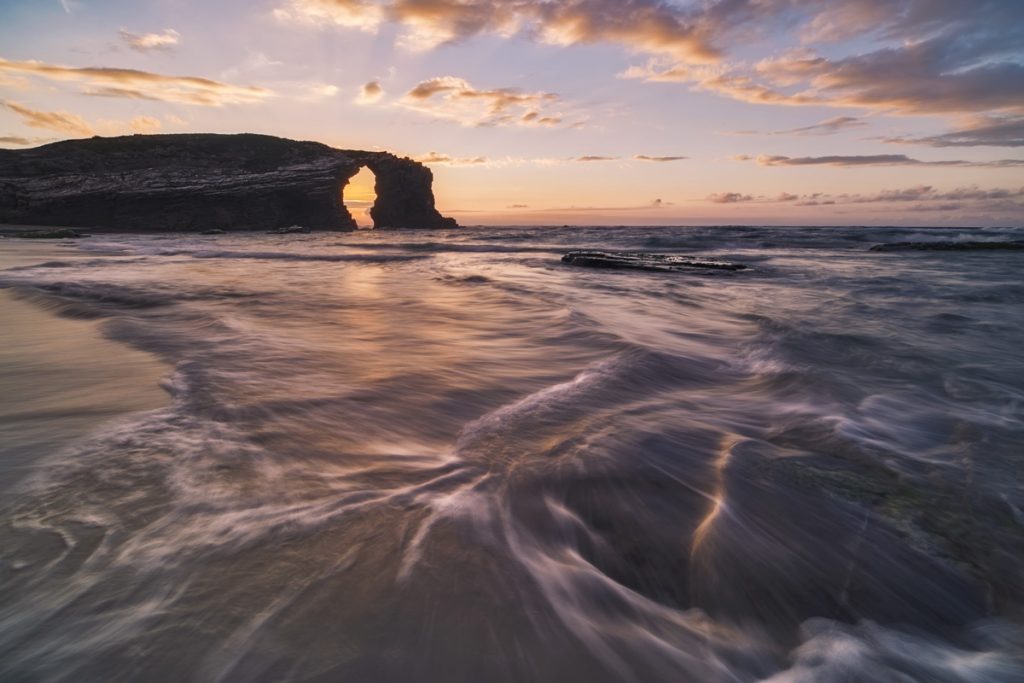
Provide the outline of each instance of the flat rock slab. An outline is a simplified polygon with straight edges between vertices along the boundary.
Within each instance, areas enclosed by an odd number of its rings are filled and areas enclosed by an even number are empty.
[[[289,234],[309,234],[313,231],[309,227],[295,226],[290,226],[292,227],[281,228],[269,231],[268,234],[282,235]]]
[[[696,269],[731,271],[747,270],[748,265],[711,260],[699,259],[687,256],[657,253],[629,252],[572,251],[562,257],[562,262],[576,266],[613,269],[625,269],[666,272],[678,272]]]
[[[879,244],[871,247],[870,251],[878,252],[901,251],[955,251],[1024,250],[1024,241],[947,241],[925,242],[904,242]]]
[[[30,230],[11,233],[13,237],[29,239],[63,239],[88,237],[88,234],[73,230],[61,228],[63,229],[43,230]]]

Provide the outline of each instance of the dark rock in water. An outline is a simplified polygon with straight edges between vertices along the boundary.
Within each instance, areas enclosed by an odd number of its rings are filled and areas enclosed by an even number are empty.
[[[440,229],[458,227],[454,219],[443,217],[435,208],[430,169],[412,160],[387,153],[335,149],[319,143],[294,141],[263,135],[184,134],[180,135],[144,135],[64,141],[24,150],[0,150],[0,224],[61,225],[132,231],[268,230],[301,224],[315,230],[353,230],[357,227],[343,200],[344,188],[362,167],[369,167],[376,176],[377,201],[370,211],[375,227]]]
[[[312,232],[311,228],[302,226],[294,226],[286,227],[268,231],[268,234],[275,234],[279,235],[290,234],[309,234]]]
[[[219,235],[226,234],[225,230],[217,228],[213,229],[205,230],[199,234],[206,235]]]
[[[1016,240],[1014,241],[991,242],[979,241],[947,241],[925,242],[905,242],[878,244],[870,248],[870,251],[878,252],[899,251],[972,251],[995,250],[1024,250],[1024,241]]]
[[[41,230],[32,230],[13,233],[13,236],[20,238],[41,239],[61,239],[87,237],[88,234],[65,228],[63,229]]]
[[[571,265],[597,268],[642,270],[649,271],[681,271],[693,269],[703,269],[733,271],[746,270],[747,266],[743,264],[697,259],[692,257],[658,253],[626,252],[572,251],[564,255],[561,261]]]

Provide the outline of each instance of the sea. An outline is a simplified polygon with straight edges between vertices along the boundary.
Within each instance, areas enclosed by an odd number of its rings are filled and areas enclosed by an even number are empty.
[[[0,239],[0,680],[9,681],[640,682],[1016,682],[1024,680],[1024,251],[869,251],[878,243],[1024,240],[1024,230],[850,227],[547,227],[270,235],[99,235],[70,241]],[[746,271],[647,272],[581,268],[559,260],[575,249],[658,252],[745,263]]]

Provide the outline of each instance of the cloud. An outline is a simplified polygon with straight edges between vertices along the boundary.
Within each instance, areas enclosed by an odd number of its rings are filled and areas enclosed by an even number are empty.
[[[56,131],[63,134],[76,137],[89,137],[96,134],[94,130],[82,117],[66,112],[48,112],[36,111],[16,102],[4,101],[1,105],[21,117],[23,124],[32,128]]]
[[[375,33],[385,17],[384,9],[378,4],[364,0],[291,0],[287,6],[273,10],[273,16],[281,21],[306,23],[316,25],[331,25],[362,30],[368,32]]]
[[[760,166],[829,166],[846,167],[869,166],[923,166],[973,168],[1001,168],[1024,167],[1024,159],[1008,159],[989,161],[946,160],[938,161],[923,161],[903,155],[887,154],[878,155],[837,155],[813,157],[792,157],[776,155],[761,155],[755,158]],[[732,158],[736,160],[747,161],[754,159],[747,155]]]
[[[339,0],[292,1],[289,12],[301,12],[314,19],[324,13],[323,5],[342,9],[346,17],[358,15],[353,24],[380,22],[383,18],[402,25],[406,31],[399,42],[407,48],[423,50],[485,34],[507,37],[522,35],[550,44],[563,45],[614,43],[626,46],[631,50],[651,52],[699,62],[714,61],[720,52],[710,44],[708,30],[686,13],[658,0],[573,0],[565,2],[543,0],[393,0],[382,5]]]
[[[355,100],[356,104],[365,105],[376,103],[384,97],[385,92],[379,80],[373,80],[361,86],[360,91]]]
[[[766,54],[760,61],[719,59],[712,68],[654,53],[645,65],[629,67],[622,76],[658,82],[677,82],[747,102],[795,106],[816,105],[864,108],[881,112],[925,115],[995,111],[1024,111],[1024,67],[1019,58],[1019,46],[1024,40],[1024,3],[986,0],[962,4],[951,0],[846,0],[837,3],[824,0],[766,0],[756,3],[722,1],[705,3],[702,10],[688,10],[689,21],[703,23],[712,44],[726,44],[729,35],[744,34],[744,51]],[[790,26],[807,26],[802,35],[787,40],[793,45],[802,37],[805,47],[779,55],[770,54],[772,43],[785,42]],[[828,45],[829,58],[810,48],[820,44]],[[864,45],[869,39],[876,49],[864,51]]]
[[[642,161],[663,163],[679,161],[688,159],[690,157],[682,156],[651,156],[640,154],[632,156],[634,160]]]
[[[765,135],[778,136],[789,136],[832,135],[848,129],[866,126],[866,122],[857,117],[845,116],[837,116],[812,125],[789,129],[769,132],[762,132],[755,130],[744,130],[721,133],[726,135],[747,136]]]
[[[773,134],[778,135],[826,135],[835,134],[850,128],[862,127],[868,124],[856,117],[844,116],[839,116],[828,119],[816,124],[784,131],[778,131]]]
[[[28,138],[20,136],[9,135],[5,136],[0,136],[0,145],[9,146],[30,146],[40,144],[50,140],[47,138]]]
[[[965,186],[944,190],[928,185],[919,185],[906,188],[883,190],[873,194],[847,193],[838,195],[819,192],[801,195],[784,191],[771,198],[736,192],[726,192],[709,195],[705,200],[721,204],[744,203],[748,202],[791,203],[795,206],[808,207],[847,204],[876,204],[897,205],[915,203],[920,206],[931,205],[938,203],[957,203],[962,206],[979,204],[1024,210],[1024,205],[1016,201],[1024,198],[1024,187],[1016,189],[996,188],[987,189],[976,186]]]
[[[67,14],[71,14],[80,7],[82,3],[75,0],[58,0],[63,10]]]
[[[256,86],[238,86],[200,77],[186,76],[170,76],[131,69],[100,67],[70,67],[34,61],[12,61],[0,58],[0,75],[28,76],[61,82],[81,83],[83,87],[82,94],[97,96],[161,101],[206,106],[221,106],[227,104],[250,104],[260,102],[272,96],[272,91]]]
[[[18,115],[24,125],[33,128],[55,131],[69,137],[88,137],[99,134],[154,133],[162,128],[162,123],[158,118],[144,115],[137,116],[128,121],[101,119],[94,124],[75,114],[60,111],[54,112],[37,111],[17,102],[3,101],[0,105]],[[42,140],[35,140],[24,144],[32,144]]]
[[[562,123],[562,117],[558,116],[543,116],[539,111],[531,110],[522,115],[520,122],[524,125],[551,126],[556,126]]]
[[[611,44],[646,58],[646,64],[630,66],[622,75],[651,81],[675,82],[746,102],[775,105],[855,107],[886,113],[934,115],[991,112],[1024,112],[1024,67],[1019,52],[1024,40],[1024,3],[1007,0],[810,0],[706,0],[702,2],[672,2],[663,0],[425,0],[291,0],[275,12],[278,18],[376,31],[384,22],[399,26],[399,44],[420,51],[484,35],[525,39],[561,46]],[[827,134],[853,121],[804,130],[801,134]],[[803,45],[798,49],[777,55],[778,44]],[[743,59],[733,56],[742,48]]]
[[[408,109],[435,117],[454,121],[466,126],[505,126],[509,125],[528,126],[556,125],[562,121],[560,116],[542,112],[544,108],[560,100],[557,94],[545,92],[526,93],[514,88],[502,88],[482,90],[476,88],[466,80],[451,76],[443,76],[422,81],[401,98],[397,104]]]
[[[713,203],[722,204],[729,204],[754,201],[754,197],[752,195],[733,192],[714,193],[707,197],[707,200]]]
[[[318,84],[309,87],[309,91],[312,97],[316,99],[327,98],[335,96],[339,91],[338,86],[331,84]]]
[[[905,136],[884,138],[883,142],[901,144],[917,144],[935,147],[972,147],[979,146],[1020,147],[1024,146],[1024,117],[980,117],[966,126],[948,133],[922,137],[911,137]]]
[[[875,195],[863,196],[854,194],[849,200],[854,203],[881,203],[904,202],[928,200],[933,201],[985,201],[1010,199],[1024,197],[1024,188],[1013,190],[999,188],[991,189],[982,189],[975,186],[956,188],[952,190],[941,191],[932,186],[925,185],[897,190],[884,190]]]
[[[413,157],[413,160],[423,164],[433,165],[460,166],[475,166],[488,164],[489,160],[483,156],[463,158],[456,158],[449,155],[431,151],[429,154]]]
[[[169,50],[175,47],[179,42],[180,38],[180,34],[176,31],[172,29],[166,29],[161,33],[155,33],[135,34],[123,28],[119,32],[121,39],[132,49],[141,52],[146,52],[154,50]]]
[[[128,127],[134,132],[147,134],[156,132],[162,128],[162,122],[156,117],[142,115],[132,118],[128,123]],[[121,125],[117,122],[114,122],[114,125]]]
[[[581,162],[599,162],[614,161],[619,159],[619,157],[606,156],[592,155],[584,155],[584,156],[575,157],[574,161]]]
[[[942,204],[919,204],[909,208],[910,210],[919,212],[924,211],[938,211],[942,212],[953,211],[957,211],[963,209],[964,205],[960,203],[944,203]]]

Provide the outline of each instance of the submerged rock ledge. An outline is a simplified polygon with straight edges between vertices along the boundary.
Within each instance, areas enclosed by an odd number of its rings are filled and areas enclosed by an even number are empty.
[[[562,257],[562,262],[576,266],[612,269],[625,269],[667,272],[700,269],[738,271],[747,269],[747,265],[720,261],[697,259],[693,257],[658,253],[628,252],[572,251]]]
[[[924,242],[903,242],[878,244],[870,248],[870,251],[878,252],[901,251],[974,251],[997,250],[1024,250],[1024,241],[946,241]]]
[[[78,227],[140,232],[222,230],[268,230],[297,225],[317,230],[354,230],[357,226],[343,200],[344,188],[362,167],[368,167],[376,176],[377,200],[370,212],[375,228],[455,228],[456,220],[442,216],[435,208],[431,170],[418,162],[383,152],[340,150],[316,142],[302,142],[262,135],[183,134],[179,135],[143,135],[64,141],[26,150],[0,150],[0,223]]]

